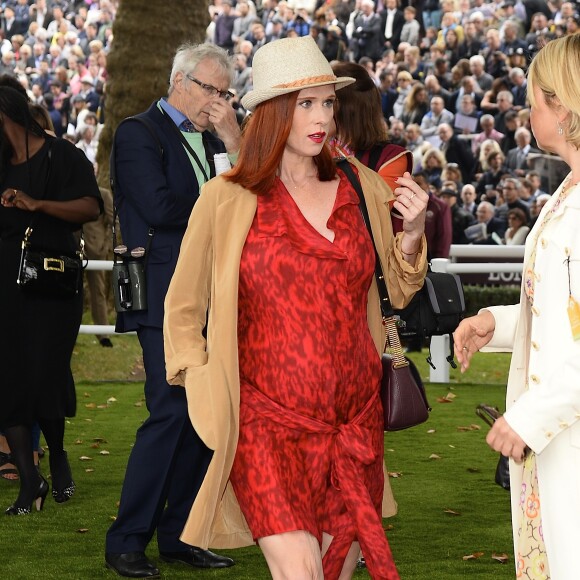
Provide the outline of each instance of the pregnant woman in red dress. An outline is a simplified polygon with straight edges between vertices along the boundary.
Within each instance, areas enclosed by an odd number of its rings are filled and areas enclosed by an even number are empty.
[[[360,213],[358,196],[345,175],[335,167],[326,138],[332,123],[335,91],[354,81],[348,77],[337,78],[313,40],[309,37],[276,41],[259,49],[254,59],[254,90],[244,98],[243,105],[253,112],[245,131],[236,168],[208,183],[194,209],[166,301],[165,333],[168,380],[186,387],[192,424],[214,455],[181,540],[200,546],[233,547],[257,540],[274,578],[350,579],[361,547],[372,578],[391,580],[399,577],[381,523],[384,499],[382,410],[379,395],[381,338],[380,311],[374,278],[374,249]],[[352,160],[363,187],[378,250],[395,308],[404,305],[421,285],[425,274],[424,222],[427,196],[406,173],[393,194],[378,175]],[[404,232],[393,236],[387,201],[396,198],[395,206],[404,216]]]

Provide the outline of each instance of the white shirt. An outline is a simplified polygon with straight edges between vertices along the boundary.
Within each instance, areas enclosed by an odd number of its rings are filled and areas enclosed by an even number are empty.
[[[396,13],[396,9],[389,10],[388,8],[387,13],[386,23],[385,30],[385,36],[388,40],[389,39],[393,36],[393,29],[394,17]]]

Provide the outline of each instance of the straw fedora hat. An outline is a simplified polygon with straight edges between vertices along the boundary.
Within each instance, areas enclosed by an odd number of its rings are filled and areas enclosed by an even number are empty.
[[[355,82],[355,78],[347,77],[335,77],[330,65],[311,36],[296,38],[287,38],[273,41],[264,45],[257,50],[252,62],[253,89],[242,98],[242,106],[252,112],[260,103],[285,94],[301,90],[305,88],[329,85],[334,85],[337,90]]]

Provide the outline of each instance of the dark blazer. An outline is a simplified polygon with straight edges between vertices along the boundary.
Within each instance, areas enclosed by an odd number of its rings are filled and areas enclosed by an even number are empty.
[[[194,204],[199,196],[199,186],[192,165],[171,119],[162,113],[155,102],[142,116],[154,126],[164,154],[145,125],[134,121],[124,122],[118,129],[114,137],[116,180],[114,200],[118,210],[123,243],[130,249],[141,246],[146,248],[149,228],[155,228],[146,268],[148,310],[144,311],[118,313],[117,332],[136,330],[139,324],[162,328],[165,296],[176,265],[182,239]],[[211,177],[215,176],[213,154],[225,152],[224,144],[207,130],[203,135],[204,144],[211,171]]]
[[[491,237],[493,233],[496,233],[499,237],[503,239],[507,226],[504,220],[500,219],[496,217],[492,217],[486,224],[487,236],[485,239],[473,242],[474,245],[496,245],[496,243]]]
[[[374,12],[366,22],[362,14],[354,18],[354,29],[352,35],[351,45],[354,50],[355,58],[357,62],[362,57],[366,56],[376,61],[380,59],[384,50],[384,38],[381,17]]]
[[[389,40],[384,37],[387,17],[387,11],[386,9],[380,12],[381,26],[381,30],[383,41],[390,41],[390,48],[393,48],[396,52],[400,41],[400,39],[403,26],[405,23],[403,12],[401,10],[397,10],[394,17],[392,37]]]
[[[470,147],[469,142],[460,140],[458,137],[454,136],[449,140],[445,155],[446,159],[448,163],[457,163],[461,171],[463,183],[470,183],[475,165],[475,161]]]
[[[528,160],[527,155],[524,159],[523,157],[518,158],[518,147],[509,150],[507,154],[506,161],[506,165],[511,172],[517,169],[528,171],[530,168],[528,165]],[[541,153],[540,150],[530,147],[529,152],[527,153],[532,153],[537,154]]]

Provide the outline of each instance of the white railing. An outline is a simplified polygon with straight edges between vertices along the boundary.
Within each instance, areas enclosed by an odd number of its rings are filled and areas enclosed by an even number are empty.
[[[522,274],[522,262],[500,262],[458,263],[453,261],[454,258],[493,258],[497,260],[508,259],[523,259],[525,246],[451,245],[450,259],[437,258],[432,260],[431,265],[433,271],[459,274],[504,273],[511,273]],[[449,336],[436,336],[431,338],[431,356],[435,369],[430,369],[430,383],[449,383],[449,365],[445,358],[449,352]],[[115,334],[115,327],[111,325],[80,325],[79,334]],[[107,261],[89,260],[86,269],[91,270],[111,270],[114,261]]]

